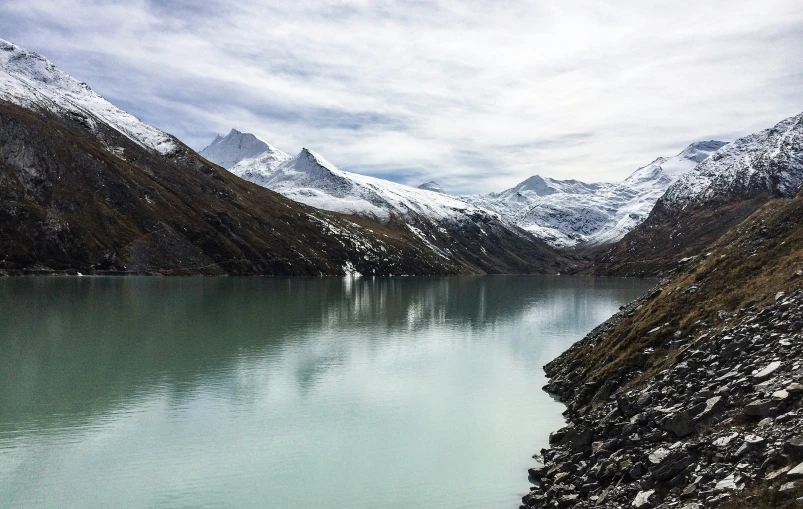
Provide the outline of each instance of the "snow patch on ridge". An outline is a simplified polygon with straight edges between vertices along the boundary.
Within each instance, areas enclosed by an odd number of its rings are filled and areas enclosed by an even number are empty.
[[[700,203],[722,196],[749,198],[765,192],[778,196],[792,196],[798,192],[803,181],[803,113],[786,119],[769,129],[739,139],[721,148],[670,186],[661,200],[661,206],[668,210],[678,210],[693,202]]]
[[[99,121],[118,131],[136,143],[165,155],[175,152],[177,148],[174,138],[168,134],[144,123],[132,115],[115,106],[90,89],[88,85],[77,81],[41,55],[0,39],[0,98],[30,109],[42,108],[60,115],[68,114],[79,118],[91,129],[95,129]]]

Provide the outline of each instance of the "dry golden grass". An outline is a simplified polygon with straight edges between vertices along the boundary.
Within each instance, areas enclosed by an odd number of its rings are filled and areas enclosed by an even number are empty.
[[[803,287],[803,277],[795,275],[803,268],[803,197],[771,201],[722,236],[702,258],[673,279],[660,295],[623,320],[594,348],[580,344],[563,354],[566,364],[579,359],[588,379],[602,380],[622,368],[643,371],[642,375],[628,385],[635,386],[672,363],[677,353],[666,348],[676,331],[693,340],[702,328],[702,322],[721,328],[729,322],[718,317],[718,311],[736,313],[746,305],[760,306],[773,302],[778,291],[789,293]],[[636,365],[636,359],[647,347],[656,349],[644,365]]]

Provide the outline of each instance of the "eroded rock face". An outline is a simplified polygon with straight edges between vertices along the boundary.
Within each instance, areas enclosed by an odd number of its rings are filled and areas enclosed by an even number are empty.
[[[606,380],[583,380],[576,362],[563,364],[560,359],[546,367],[551,382],[544,388],[565,400],[568,426],[554,435],[549,449],[542,450],[543,466],[530,472],[541,483],[522,499],[522,507],[699,508],[714,507],[757,481],[773,481],[790,493],[803,478],[803,359],[803,290],[782,296],[766,309],[744,308],[722,329],[707,326],[679,346],[674,364],[640,385],[630,383],[641,373],[619,371]],[[582,342],[592,345],[649,297],[626,306],[620,313],[588,335]]]

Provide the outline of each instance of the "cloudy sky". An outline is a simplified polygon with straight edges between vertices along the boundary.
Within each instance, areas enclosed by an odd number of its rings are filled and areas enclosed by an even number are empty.
[[[799,0],[662,1],[518,0],[290,0],[170,0],[5,0],[0,3],[0,37],[41,53],[118,105],[198,149],[232,128],[254,133],[286,152],[295,153],[305,146],[321,153],[342,168],[415,185],[433,178],[455,193],[500,191],[534,174],[591,181],[616,181],[660,155],[672,155],[696,139],[731,139],[764,128],[803,110],[803,3]]]

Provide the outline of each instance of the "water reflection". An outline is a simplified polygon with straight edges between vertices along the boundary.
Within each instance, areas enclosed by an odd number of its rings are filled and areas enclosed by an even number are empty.
[[[317,490],[325,490],[327,507],[485,507],[514,501],[523,487],[526,457],[560,421],[559,408],[538,390],[543,381],[540,366],[648,286],[641,280],[511,277],[312,279],[196,278],[9,278],[0,280],[0,507],[114,506],[119,507],[296,507],[309,505]]]

